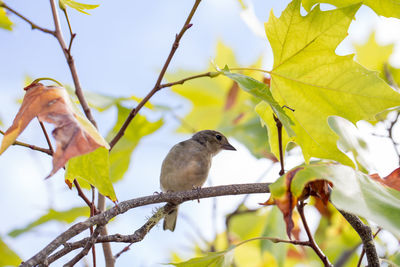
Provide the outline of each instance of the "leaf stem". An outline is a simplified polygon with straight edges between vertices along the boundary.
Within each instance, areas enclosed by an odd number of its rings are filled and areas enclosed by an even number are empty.
[[[129,125],[132,120],[149,99],[157,92],[161,89],[160,86],[163,78],[174,55],[179,46],[180,41],[184,34],[192,25],[190,22],[196,11],[201,1],[202,0],[196,0],[182,28],[179,33],[175,36],[175,40],[172,45],[170,52],[164,64],[155,84],[153,88],[143,99],[136,107],[132,109],[127,118],[118,132],[115,136],[110,143],[110,151],[114,147],[117,142],[121,139],[125,131]]]
[[[30,84],[34,84],[39,82],[40,81],[45,80],[49,80],[54,82],[63,87],[63,84],[56,80],[52,78],[47,77],[44,77],[36,79]]]
[[[279,154],[280,159],[280,163],[281,169],[279,173],[281,176],[285,173],[284,164],[283,146],[282,141],[282,124],[281,122],[275,114],[273,114],[273,117],[275,121],[278,133]]]

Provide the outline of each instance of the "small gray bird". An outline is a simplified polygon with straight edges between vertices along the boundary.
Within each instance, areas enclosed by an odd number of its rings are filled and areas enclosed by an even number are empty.
[[[163,192],[170,192],[183,191],[201,187],[206,180],[211,166],[212,157],[222,150],[236,150],[228,141],[224,135],[216,131],[210,130],[203,130],[194,134],[191,139],[176,144],[169,152],[162,164],[160,179],[160,184]],[[164,230],[168,229],[174,231],[176,225],[178,206],[165,216],[163,227]]]

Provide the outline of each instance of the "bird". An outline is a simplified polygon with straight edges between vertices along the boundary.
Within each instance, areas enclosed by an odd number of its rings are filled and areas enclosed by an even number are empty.
[[[160,180],[160,187],[163,192],[173,192],[189,190],[199,188],[206,182],[211,165],[212,158],[222,150],[236,150],[228,141],[226,137],[220,132],[212,130],[203,130],[196,133],[189,139],[181,142],[173,146],[163,161],[161,169]],[[176,222],[178,213],[178,204],[164,217],[163,230],[175,231]]]

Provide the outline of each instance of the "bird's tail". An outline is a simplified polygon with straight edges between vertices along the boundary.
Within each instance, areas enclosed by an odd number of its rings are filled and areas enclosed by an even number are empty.
[[[178,213],[178,205],[177,205],[165,216],[163,225],[163,229],[166,230],[174,231],[176,224],[177,217]]]

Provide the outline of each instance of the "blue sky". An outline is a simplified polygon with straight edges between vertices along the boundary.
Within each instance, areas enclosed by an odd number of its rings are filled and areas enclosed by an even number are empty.
[[[157,0],[152,1],[106,1],[90,3],[101,3],[100,7],[90,12],[90,17],[70,9],[69,13],[73,29],[77,34],[72,49],[83,89],[115,96],[144,96],[152,87],[171,47],[175,35],[180,29],[194,1],[182,0]],[[59,224],[49,224],[19,238],[13,239],[3,236],[16,227],[20,227],[42,215],[48,207],[65,209],[83,204],[74,191],[68,191],[63,181],[63,170],[49,180],[43,180],[51,168],[51,159],[36,152],[12,146],[0,159],[0,176],[3,182],[0,192],[0,208],[8,214],[0,223],[0,236],[25,259],[35,253],[66,228]],[[203,71],[214,56],[216,43],[220,40],[234,49],[240,64],[247,65],[263,54],[266,68],[272,65],[272,54],[266,40],[255,35],[240,17],[241,8],[236,0],[203,0],[193,20],[193,26],[185,35],[169,69],[173,72],[182,69]],[[23,96],[23,82],[26,75],[33,77],[52,77],[66,84],[72,84],[70,73],[64,57],[56,40],[51,36],[38,31],[31,31],[30,26],[14,16],[10,16],[15,24],[12,32],[0,30],[0,97],[1,101],[0,116],[4,124],[3,129],[11,124],[13,115],[18,111],[17,99]],[[187,137],[173,133],[178,124],[172,117],[161,113],[152,113],[151,119],[165,118],[165,125],[159,132],[144,139],[131,157],[131,166],[125,178],[115,186],[119,201],[151,194],[159,190],[158,179],[161,162],[171,146]],[[160,227],[155,228],[143,241],[135,245],[117,261],[119,266],[157,266],[168,261],[171,251],[182,251],[184,255],[190,256],[188,247],[198,238],[190,225],[180,217],[176,232],[163,232]],[[258,179],[269,166],[268,160],[255,160],[245,148],[233,140],[233,144],[239,148],[237,153],[224,152],[216,157],[209,179],[213,185],[220,184],[252,182]],[[399,62],[400,25],[398,21],[377,17],[370,9],[362,7],[349,31],[349,36],[337,50],[339,54],[353,53],[351,43],[365,41],[372,29],[378,29],[377,37],[383,43],[396,42],[396,49],[392,64]],[[41,0],[33,1],[16,0],[5,2],[41,26],[52,29],[53,25],[48,1]],[[196,222],[206,237],[211,239],[215,233],[211,214],[212,200],[202,200],[200,204],[193,202],[182,205],[182,213]],[[155,206],[134,209],[109,225],[109,233],[131,233],[143,224]],[[252,4],[260,22],[267,22],[271,8],[277,17],[289,2],[253,0]],[[178,108],[178,114],[185,114],[191,107],[167,88],[153,96],[152,102],[156,104],[167,104]],[[235,204],[240,202],[241,197],[226,197],[218,200],[217,221],[216,226],[219,231],[223,229],[223,215],[235,208]],[[45,142],[36,122],[32,122],[20,139],[45,146]],[[95,113],[101,132],[105,135],[115,120],[115,109],[103,114]],[[384,161],[378,169],[383,172],[390,170],[394,164]],[[249,205],[265,200],[265,196],[257,196],[248,200]],[[272,169],[270,175],[272,179],[277,177],[277,169]],[[63,19],[64,37],[69,37],[65,22]],[[116,245],[113,253],[117,252],[124,246]],[[99,267],[103,261],[99,255]],[[299,159],[294,159],[291,164],[297,163]]]

